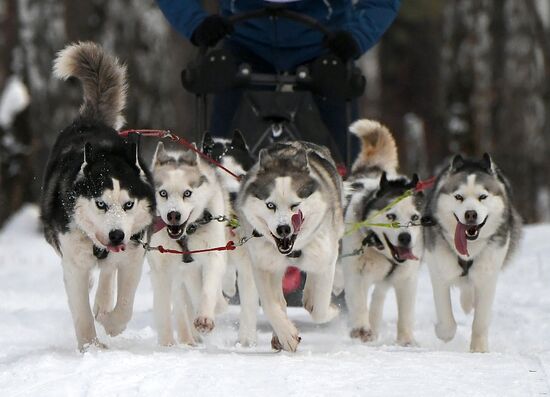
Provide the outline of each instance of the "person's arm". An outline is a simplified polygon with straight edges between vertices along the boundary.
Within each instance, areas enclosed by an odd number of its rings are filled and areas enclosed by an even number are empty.
[[[158,5],[165,17],[176,31],[190,40],[195,30],[204,20],[208,15],[202,7],[199,0],[156,0]]]
[[[345,29],[352,33],[353,37],[358,43],[361,54],[367,52],[370,48],[376,44],[384,33],[392,23],[396,17],[400,6],[401,0],[360,0],[355,4],[352,18]]]

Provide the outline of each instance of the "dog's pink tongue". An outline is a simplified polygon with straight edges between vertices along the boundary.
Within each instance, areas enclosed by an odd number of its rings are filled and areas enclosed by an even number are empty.
[[[404,247],[395,247],[395,248],[400,259],[403,260],[407,259],[410,260],[418,260],[418,257],[415,256],[410,248]]]
[[[456,226],[454,239],[455,245],[456,250],[462,255],[470,256],[469,255],[467,247],[466,230],[466,225],[462,224],[461,222],[457,222],[457,226]]]
[[[117,253],[123,251],[125,251],[125,244],[121,244],[117,246],[114,246],[108,245],[107,248],[108,251]]]
[[[304,219],[303,215],[300,209],[298,212],[292,215],[291,219],[294,230],[294,234],[296,234],[300,231],[302,223],[303,223]]]

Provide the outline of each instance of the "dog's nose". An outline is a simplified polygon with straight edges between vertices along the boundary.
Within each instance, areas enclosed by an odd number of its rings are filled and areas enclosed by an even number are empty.
[[[170,211],[167,215],[168,222],[171,224],[179,224],[179,223],[181,219],[181,215],[179,212],[175,211]]]
[[[465,212],[465,219],[468,224],[478,223],[477,222],[477,212],[474,210],[469,210]]]
[[[109,238],[110,242],[113,246],[117,246],[119,245],[123,242],[125,235],[123,231],[118,229],[116,229],[109,232]]]
[[[408,246],[411,242],[411,235],[408,233],[400,233],[398,236],[398,240],[401,246]]]
[[[291,233],[291,229],[290,225],[286,224],[282,224],[284,225],[279,225],[276,230],[278,235],[282,238],[284,238],[290,235]]]

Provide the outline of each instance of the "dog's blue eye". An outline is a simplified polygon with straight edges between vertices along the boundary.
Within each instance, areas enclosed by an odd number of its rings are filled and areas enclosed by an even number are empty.
[[[275,210],[276,209],[276,205],[274,203],[270,202],[269,202],[267,203],[266,204],[267,208],[271,210]]]
[[[457,194],[453,197],[457,200],[462,202],[463,200],[464,202],[464,197],[462,195],[458,194]]]
[[[396,215],[392,213],[388,213],[390,214],[386,214],[387,219],[391,221],[395,221],[396,219]]]
[[[95,203],[97,208],[101,210],[106,210],[107,208],[107,206],[105,202],[101,200],[96,200]]]
[[[167,191],[163,189],[164,190],[161,190],[159,191],[159,195],[164,198],[167,198],[168,196],[168,195]]]
[[[488,196],[485,194],[483,194],[478,197],[478,198],[480,201],[485,200]]]
[[[129,201],[125,203],[124,203],[123,207],[124,211],[127,211],[132,209],[134,205],[134,202],[133,201]]]
[[[184,198],[185,196],[186,198],[191,196],[192,195],[192,191],[190,190],[186,190],[183,194]]]

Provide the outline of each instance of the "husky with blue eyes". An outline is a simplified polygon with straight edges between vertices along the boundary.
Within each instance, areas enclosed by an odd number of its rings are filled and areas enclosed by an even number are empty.
[[[157,147],[153,160],[152,170],[156,193],[158,219],[155,222],[155,230],[151,238],[151,244],[179,251],[200,250],[226,245],[226,224],[212,219],[229,213],[227,195],[220,182],[215,167],[203,161],[193,150],[167,150],[161,141]],[[174,315],[178,342],[192,345],[196,343],[200,337],[199,333],[205,334],[211,332],[215,325],[214,319],[216,311],[224,308],[227,304],[222,295],[222,280],[226,271],[226,251],[216,251],[190,255],[163,254],[152,250],[148,254],[154,295],[154,312],[159,345],[175,345],[172,323],[172,314]]]
[[[123,332],[132,315],[134,298],[141,273],[145,252],[135,240],[145,238],[154,216],[155,202],[152,180],[137,153],[137,146],[120,137],[116,131],[125,122],[121,114],[126,100],[126,69],[113,57],[106,54],[94,43],[86,42],[69,46],[60,52],[55,62],[54,73],[60,79],[76,78],[82,83],[84,98],[79,117],[59,134],[51,153],[45,172],[42,190],[41,213],[46,238],[61,257],[69,306],[72,315],[79,349],[83,351],[92,346],[105,347],[97,340],[94,318],[102,324],[108,334],[113,336]],[[99,281],[93,311],[90,306],[89,297],[91,270],[97,266],[100,270]]]
[[[338,314],[337,308],[331,304],[331,294],[339,243],[344,231],[342,207],[342,182],[328,149],[310,143],[300,142],[276,143],[260,152],[258,161],[244,177],[236,202],[236,208],[247,235],[257,236],[246,244],[253,268],[254,276],[262,307],[273,328],[272,348],[279,350],[295,351],[300,341],[298,331],[286,314],[286,304],[282,288],[282,280],[287,266],[295,266],[308,274],[303,294],[303,303],[316,323],[328,322]]]
[[[452,310],[450,291],[451,286],[458,286],[461,291],[460,303],[466,314],[474,309],[470,348],[471,352],[487,352],[489,348],[488,343],[488,332],[497,279],[500,271],[510,259],[521,237],[521,219],[512,204],[510,185],[489,155],[485,154],[480,160],[465,159],[458,154],[439,175],[433,189],[428,198],[426,212],[435,222],[435,226],[425,230],[426,253],[425,258],[430,271],[437,317],[436,334],[440,340],[447,341],[453,339],[457,327]]]
[[[343,271],[346,303],[348,307],[351,326],[351,337],[367,342],[377,340],[380,329],[386,292],[393,287],[396,295],[398,308],[397,342],[402,345],[410,345],[415,343],[413,334],[417,276],[423,251],[422,232],[419,227],[406,227],[412,224],[416,225],[420,224],[420,213],[423,202],[423,195],[419,193],[411,195],[388,209],[388,205],[408,191],[415,188],[419,178],[415,176],[411,179],[397,175],[398,159],[396,146],[393,137],[386,127],[375,121],[367,120],[360,120],[350,126],[350,130],[361,140],[361,153],[354,163],[351,174],[345,184],[347,205],[345,215],[346,224],[352,225],[368,219],[370,224],[380,224],[399,223],[402,227],[394,228],[383,226],[367,226],[345,236],[342,243],[343,254],[338,269]],[[374,286],[370,306],[368,303],[370,286]],[[355,255],[350,254],[362,248],[362,252]],[[335,286],[341,290],[342,285],[337,282]]]

